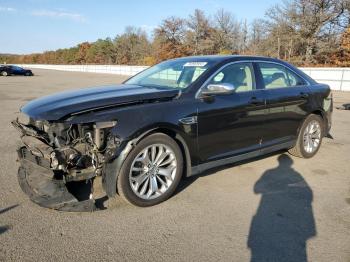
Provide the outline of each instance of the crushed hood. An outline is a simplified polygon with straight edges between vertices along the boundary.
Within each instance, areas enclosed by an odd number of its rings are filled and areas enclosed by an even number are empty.
[[[54,121],[76,113],[102,108],[151,100],[164,99],[176,97],[180,91],[175,89],[164,89],[148,87],[144,87],[135,85],[114,85],[116,86],[111,86],[88,88],[73,91],[69,91],[39,98],[28,103],[20,109],[21,111],[36,120],[45,120]]]

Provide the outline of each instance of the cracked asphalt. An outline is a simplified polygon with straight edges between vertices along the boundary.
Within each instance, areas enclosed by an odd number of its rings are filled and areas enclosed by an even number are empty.
[[[307,160],[293,157],[283,152],[219,168],[195,177],[184,179],[175,195],[167,201],[157,206],[146,208],[133,207],[118,199],[114,201],[111,208],[93,213],[66,213],[42,208],[32,203],[21,190],[17,182],[16,144],[20,138],[10,123],[19,107],[31,99],[59,91],[92,86],[119,83],[126,77],[110,75],[42,70],[34,70],[35,77],[0,77],[0,139],[0,261],[251,261],[350,261],[350,111],[334,109],[332,138],[324,138],[322,147],[315,157]],[[350,93],[334,92],[335,106],[350,102]]]

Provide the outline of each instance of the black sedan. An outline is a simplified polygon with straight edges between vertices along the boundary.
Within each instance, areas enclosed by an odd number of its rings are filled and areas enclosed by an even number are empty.
[[[28,69],[25,69],[21,67],[13,65],[0,65],[0,75],[3,76],[17,75],[28,76],[32,76],[34,75],[32,71]]]
[[[11,123],[20,131],[23,144],[18,150],[20,165],[18,174],[21,187],[33,201],[42,206],[62,210],[77,210],[81,211],[94,209],[94,200],[92,192],[84,199],[75,195],[72,189],[77,181],[87,181],[90,186],[97,176],[102,176],[103,186],[108,197],[121,196],[127,201],[138,206],[149,206],[157,204],[169,198],[174,192],[182,177],[194,175],[214,167],[262,155],[279,150],[287,150],[294,156],[305,158],[313,157],[319,149],[323,138],[330,130],[333,101],[329,86],[317,82],[290,64],[271,58],[239,56],[202,56],[181,58],[163,62],[142,72],[119,85],[71,91],[36,99],[20,109],[26,121],[16,120]]]

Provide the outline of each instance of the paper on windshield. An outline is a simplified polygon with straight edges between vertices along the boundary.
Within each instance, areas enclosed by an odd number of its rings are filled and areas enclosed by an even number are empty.
[[[184,64],[184,67],[203,67],[208,64],[207,63],[207,62],[188,62]]]

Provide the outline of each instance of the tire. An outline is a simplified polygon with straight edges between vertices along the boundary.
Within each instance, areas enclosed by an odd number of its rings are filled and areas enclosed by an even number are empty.
[[[296,145],[288,151],[291,155],[298,157],[305,158],[310,158],[314,156],[318,151],[321,145],[324,134],[324,123],[321,117],[317,115],[311,114],[305,120],[299,132],[297,140]],[[311,133],[313,129],[311,126],[313,123],[315,131],[312,136],[310,134],[306,137],[305,133]],[[308,145],[307,141],[311,141]],[[318,144],[316,142],[318,138]]]
[[[152,206],[160,203],[168,199],[174,192],[182,176],[183,168],[183,156],[181,150],[175,141],[165,134],[157,133],[148,136],[139,142],[133,150],[129,154],[122,165],[117,182],[117,186],[118,194],[126,201],[134,205],[142,207]],[[158,190],[154,190],[156,187]],[[155,147],[154,153],[152,154]]]
[[[6,71],[2,71],[1,74],[3,76],[8,76],[8,73]]]

